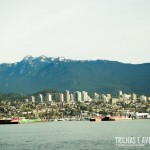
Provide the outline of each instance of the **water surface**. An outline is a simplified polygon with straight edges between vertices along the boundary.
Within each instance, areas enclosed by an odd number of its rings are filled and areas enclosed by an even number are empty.
[[[78,121],[70,121],[39,123],[28,124],[8,125],[0,125],[0,150],[106,150],[114,150],[119,149],[124,150],[129,149],[133,150],[140,149],[150,150],[150,145],[140,146],[116,146],[116,142],[115,137],[150,137],[150,120],[134,120],[132,121],[110,121],[100,122]]]

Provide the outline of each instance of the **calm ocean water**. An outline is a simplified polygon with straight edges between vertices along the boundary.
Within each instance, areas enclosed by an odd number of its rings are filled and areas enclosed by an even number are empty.
[[[116,149],[124,150],[129,149],[133,150],[140,149],[150,150],[150,145],[148,144],[144,146],[117,146],[116,143],[115,137],[150,137],[150,120],[134,120],[132,121],[113,121],[99,122],[79,121],[57,122],[37,123],[29,124],[7,125],[0,125],[0,150],[118,150]]]

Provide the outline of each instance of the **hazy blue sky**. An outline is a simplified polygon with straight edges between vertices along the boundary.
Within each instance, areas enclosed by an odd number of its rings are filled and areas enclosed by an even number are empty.
[[[115,60],[128,63],[137,63],[150,62],[150,0],[0,0],[0,62],[13,62],[20,61],[24,56],[29,55],[37,56],[44,55],[51,57],[63,56],[67,58],[76,59],[100,59]]]

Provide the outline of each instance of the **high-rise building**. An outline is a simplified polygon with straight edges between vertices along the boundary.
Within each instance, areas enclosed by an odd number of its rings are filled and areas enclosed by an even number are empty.
[[[74,102],[74,95],[72,94],[70,94],[70,101],[73,102]]]
[[[81,95],[82,99],[82,101],[87,101],[88,97],[88,96],[87,92],[83,91],[82,91]]]
[[[98,100],[100,97],[98,93],[97,95],[96,91],[93,95],[93,99]]]
[[[39,100],[37,101],[43,102],[43,95],[42,94],[38,94],[37,99]]]
[[[132,101],[133,100],[137,100],[137,95],[133,93],[131,96]]]
[[[35,103],[35,97],[33,96],[30,97],[31,102]]]
[[[64,102],[64,94],[60,93],[60,102]]]
[[[77,91],[74,93],[74,100],[78,102],[81,102],[81,92]]]
[[[70,102],[70,93],[67,89],[64,94],[64,98],[66,102]]]
[[[123,94],[121,90],[120,89],[117,93],[117,97],[119,97],[120,98]]]
[[[106,95],[109,100],[111,99],[111,94],[108,94]]]
[[[45,97],[45,101],[51,102],[52,100],[52,95],[48,93],[46,93]]]
[[[101,94],[101,99],[104,101],[106,101],[107,97],[105,96],[107,95]]]

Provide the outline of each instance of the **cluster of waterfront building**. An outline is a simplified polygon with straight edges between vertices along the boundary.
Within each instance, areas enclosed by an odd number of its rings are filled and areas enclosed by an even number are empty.
[[[80,92],[78,91],[73,93],[69,93],[71,92],[67,90],[63,93],[52,93],[54,94],[46,93],[45,95],[39,94],[36,96],[32,96],[28,99],[24,100],[27,102],[30,101],[35,102],[36,100],[42,102],[53,102],[51,101],[60,102],[65,102],[69,103],[76,102],[83,102],[88,101],[88,102],[92,101],[92,99],[88,94],[88,93],[84,91]],[[96,97],[98,95],[97,93]]]
[[[109,94],[103,94],[93,93],[91,94],[85,91],[80,92],[78,91],[73,93],[67,90],[61,93],[52,93],[36,94],[31,96],[30,95],[28,99],[25,99],[25,102],[20,100],[12,101],[5,100],[1,101],[0,102],[0,118],[15,117],[24,117],[29,119],[38,118],[46,118],[50,119],[61,118],[71,118],[73,117],[78,119],[81,118],[87,118],[95,116],[101,116],[109,114],[113,116],[128,116],[129,114],[136,115],[136,117],[148,117],[150,113],[150,98],[149,96],[141,95],[133,94],[135,93],[129,94],[123,93],[122,91],[118,91],[115,95]],[[141,112],[140,116],[139,115]]]
[[[71,91],[66,90],[65,92],[61,93],[46,93],[45,95],[39,94],[35,96],[31,96],[29,99],[25,99],[26,102],[30,102],[29,101],[33,102],[33,103],[37,101],[38,102],[62,102],[70,103],[79,102],[83,102],[87,103],[93,101],[101,101],[112,104],[116,104],[118,102],[123,102],[127,104],[133,102],[133,103],[137,101],[145,103],[149,101],[150,101],[150,97],[148,97],[144,95],[138,95],[134,93],[130,94],[123,93],[122,91],[118,91],[115,95],[116,96],[109,94],[99,94],[95,92],[92,94],[88,94],[88,92],[84,91],[81,92],[77,91],[73,93],[69,92]]]

